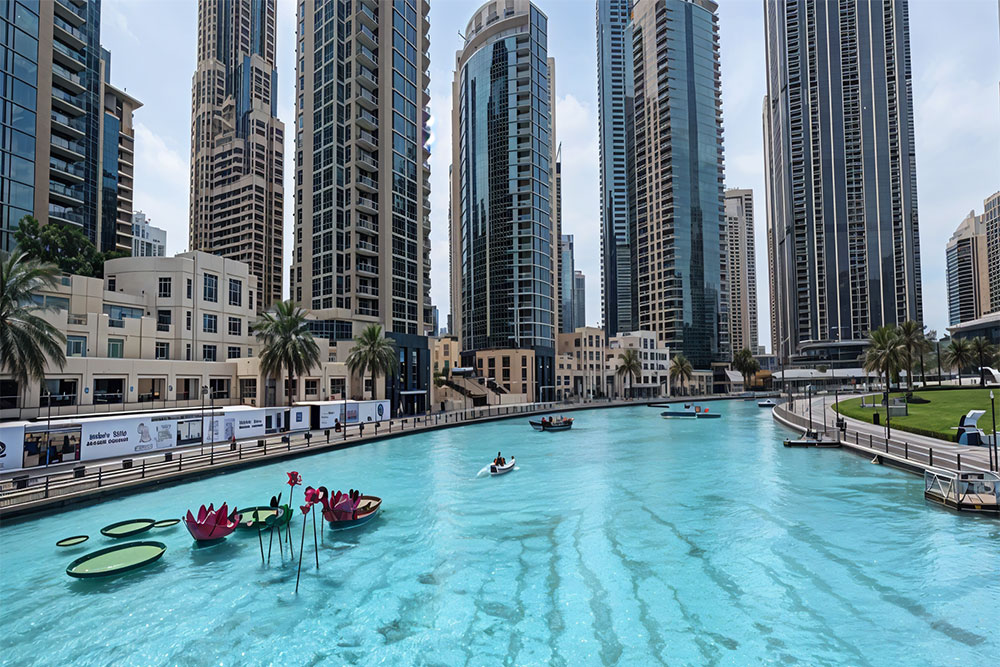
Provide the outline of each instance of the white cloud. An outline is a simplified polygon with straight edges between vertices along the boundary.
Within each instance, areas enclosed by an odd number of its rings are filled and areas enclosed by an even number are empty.
[[[188,247],[189,158],[186,147],[175,147],[173,143],[155,133],[142,123],[136,123],[135,128],[136,153],[134,209],[145,211],[154,225],[167,230],[168,254],[174,254]]]

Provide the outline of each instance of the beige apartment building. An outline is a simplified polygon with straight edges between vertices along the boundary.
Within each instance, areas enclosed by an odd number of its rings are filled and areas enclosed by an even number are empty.
[[[65,275],[55,287],[37,295],[37,300],[50,308],[42,315],[67,336],[65,367],[49,366],[44,383],[33,382],[22,388],[8,376],[0,376],[0,420],[131,409],[197,406],[204,400],[217,405],[240,404],[270,406],[287,403],[281,379],[263,377],[258,368],[257,345],[250,328],[256,316],[256,285],[244,263],[201,252],[189,252],[170,258],[120,258],[105,262],[105,279]],[[352,377],[344,362],[351,346],[350,340],[336,343],[317,337],[323,363],[306,376],[297,378],[292,400],[319,400],[363,397],[369,397],[372,379]]]
[[[277,72],[275,65],[275,0],[239,1],[225,4],[211,0],[199,0],[197,65],[192,84],[192,114],[189,240],[191,250],[202,250],[248,264],[257,295],[256,310],[261,313],[282,297],[283,245],[283,175],[284,124],[276,118]]]
[[[655,332],[639,331],[623,332],[607,340],[603,329],[595,327],[580,327],[574,331],[559,335],[557,362],[557,398],[567,400],[633,396],[639,398],[656,398],[669,396],[671,391],[669,373],[670,349],[658,343]],[[637,350],[643,371],[630,385],[628,379],[618,375],[621,357],[627,349]]]
[[[978,319],[990,312],[991,298],[987,235],[984,215],[977,215],[971,210],[958,226],[946,245],[945,251],[948,298],[949,324],[954,325],[964,322]]]
[[[756,352],[758,345],[758,322],[753,203],[753,191],[749,189],[726,189],[725,194],[725,212],[728,230],[726,247],[728,262],[729,305],[731,349],[734,354],[745,349]]]

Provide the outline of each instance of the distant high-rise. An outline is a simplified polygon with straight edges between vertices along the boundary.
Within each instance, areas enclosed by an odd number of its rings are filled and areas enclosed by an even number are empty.
[[[6,85],[0,88],[4,106],[5,135],[0,145],[0,159],[4,166],[4,186],[0,195],[0,249],[9,250],[14,246],[13,234],[24,215],[32,215],[43,225],[51,222],[79,227],[100,250],[130,250],[133,151],[132,112],[142,104],[110,84],[110,53],[100,48],[100,0],[67,0],[59,2],[7,2],[0,9],[0,25],[6,47]]]
[[[283,171],[284,125],[277,118],[277,71],[275,67],[276,1],[272,0],[225,2],[218,0],[199,0],[197,65],[192,84],[192,114],[189,236],[190,250],[201,250],[247,263],[259,297],[256,302],[261,311],[282,297]]]
[[[575,328],[574,305],[574,276],[575,270],[574,247],[574,235],[560,235],[559,254],[560,259],[559,272],[560,333],[572,332]]]
[[[727,241],[730,320],[729,330],[731,341],[731,348],[734,353],[746,349],[756,353],[758,346],[758,321],[753,207],[753,192],[749,189],[727,189],[725,193],[725,210],[728,228]]]
[[[914,136],[907,9],[906,0],[844,0],[836,3],[813,0],[765,1],[767,93],[764,111],[768,230],[775,326],[772,330],[772,347],[780,359],[795,356],[806,362],[855,364],[871,329],[922,318]]]
[[[476,11],[465,29],[463,48],[457,53],[453,88],[451,225],[452,313],[454,326],[449,332],[460,337],[464,365],[474,365],[478,351],[530,350],[534,365],[530,394],[542,401],[553,397],[555,342],[558,325],[557,285],[559,228],[554,208],[555,168],[553,60],[547,57],[547,17],[528,0],[492,0]]]
[[[635,278],[635,213],[629,190],[634,177],[632,170],[631,121],[634,97],[631,30],[629,26],[631,0],[596,0],[597,24],[598,103],[601,197],[601,286],[602,318],[607,336],[636,329],[638,325],[637,308],[637,287]]]
[[[143,212],[139,211],[132,214],[132,256],[146,256],[161,257],[166,256],[166,231],[152,225]]]
[[[704,369],[729,358],[728,289],[724,282],[728,261],[723,244],[727,233],[723,199],[723,142],[720,64],[717,4],[711,0],[639,0],[632,10],[632,65],[634,76],[635,241],[639,328],[654,332],[659,342],[686,356],[695,368]]]
[[[400,371],[386,379],[386,395],[404,414],[428,409],[430,350],[426,336],[437,328],[430,296],[431,282],[429,196],[429,29],[428,4],[423,0],[398,0],[393,4],[374,0],[299,0],[297,4],[296,147],[295,246],[290,278],[292,298],[314,312],[314,332],[336,339],[352,338],[369,324],[380,324],[399,349]]]
[[[995,312],[1000,311],[1000,190],[984,200],[983,226],[986,235],[988,286],[990,295],[989,302],[989,312]]]
[[[586,282],[585,275],[577,269],[574,273],[573,282],[572,308],[573,318],[573,326],[568,330],[571,331],[586,326]]]
[[[974,211],[970,211],[960,224],[946,245],[946,264],[948,299],[949,324],[954,325],[979,318],[990,311],[990,293],[987,254],[987,240],[983,215],[976,215]]]

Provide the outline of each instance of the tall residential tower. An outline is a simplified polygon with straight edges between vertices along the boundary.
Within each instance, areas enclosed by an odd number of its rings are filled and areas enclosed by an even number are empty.
[[[728,259],[725,252],[726,226],[723,197],[723,141],[719,33],[717,4],[711,0],[640,0],[632,7],[631,44],[634,76],[635,242],[639,329],[655,332],[658,343],[686,356],[696,369],[706,369],[729,360]]]
[[[731,348],[734,353],[747,349],[756,354],[758,346],[758,321],[753,204],[753,192],[749,189],[726,189],[725,194],[725,210],[728,229],[727,240],[730,323]]]
[[[460,337],[464,365],[475,366],[482,352],[497,352],[505,359],[520,358],[524,366],[515,370],[511,384],[540,401],[554,397],[555,338],[558,328],[557,280],[559,231],[555,212],[554,61],[547,56],[547,18],[530,0],[492,0],[476,11],[466,27],[463,48],[457,53],[453,89],[451,227],[453,332]]]
[[[914,137],[907,8],[906,0],[842,0],[836,3],[813,0],[765,1],[767,88],[764,116],[767,192],[767,222],[772,272],[772,302],[775,312],[771,343],[779,358],[815,363],[855,365],[871,329],[922,318]]]
[[[429,38],[428,3],[424,0],[400,0],[390,3],[373,0],[299,0],[297,13],[295,246],[290,278],[292,299],[314,312],[314,333],[333,340],[353,338],[367,325],[379,324],[396,343],[400,362],[399,373],[386,379],[386,394],[395,409],[405,413],[428,410],[430,354],[426,336],[435,326],[430,294],[429,150],[428,141]]]
[[[256,288],[258,310],[266,309],[282,297],[283,172],[284,124],[277,119],[277,72],[275,66],[276,0],[199,0],[197,65],[192,84],[192,113],[189,241],[191,250],[200,250],[247,263]]]
[[[620,332],[632,331],[638,327],[637,290],[635,275],[635,239],[634,208],[630,199],[630,187],[634,178],[632,167],[633,148],[630,139],[634,97],[633,87],[631,30],[629,26],[631,0],[596,0],[597,23],[598,103],[601,198],[601,274],[602,317],[608,338]]]

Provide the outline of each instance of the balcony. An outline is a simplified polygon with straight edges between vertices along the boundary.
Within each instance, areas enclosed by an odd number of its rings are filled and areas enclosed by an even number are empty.
[[[56,111],[51,111],[51,118],[53,125],[53,129],[77,138],[84,138],[86,131],[86,123],[84,117],[73,118]]]
[[[81,191],[76,188],[66,186],[56,181],[50,181],[49,190],[52,200],[57,202],[66,206],[83,206],[83,195]]]
[[[359,173],[355,180],[356,183],[360,189],[372,193],[377,193],[378,189],[378,183],[373,179]]]
[[[356,293],[373,297],[379,297],[379,290],[377,287],[360,284],[356,288]]]
[[[373,30],[377,30],[378,26],[378,15],[370,8],[362,3],[358,3],[359,15],[359,23],[366,25]]]
[[[356,205],[360,211],[373,214],[378,214],[378,202],[375,200],[370,198],[359,196],[356,201]]]
[[[68,181],[76,183],[82,183],[85,178],[85,173],[83,165],[70,163],[66,161],[50,157],[50,176],[60,177]]]
[[[84,103],[81,99],[58,88],[51,88],[53,107],[72,117],[76,117],[84,115],[85,111],[83,107]]]
[[[71,209],[61,206],[55,205],[50,203],[48,211],[49,218],[72,224],[81,225],[85,224],[83,215],[75,212]]]
[[[378,146],[378,136],[364,130],[360,130],[358,134],[357,141],[361,147],[367,150],[377,150]]]
[[[356,242],[356,250],[363,253],[369,253],[374,255],[378,255],[379,251],[378,246],[372,243],[365,241],[360,240]]]
[[[364,107],[373,110],[377,110],[379,105],[377,96],[364,87],[358,86],[356,89],[356,98],[360,107]]]
[[[75,72],[79,72],[86,68],[85,56],[79,52],[66,46],[58,41],[52,41],[53,51],[53,61],[58,63]]]
[[[57,15],[53,18],[54,32],[54,36],[63,41],[73,48],[82,49],[86,48],[86,36],[83,31],[72,25]]]
[[[356,156],[355,159],[359,162],[365,165],[374,171],[378,171],[378,160],[368,154],[359,151]]]
[[[375,49],[378,48],[378,37],[375,33],[362,23],[358,22],[356,34],[359,42],[371,49]]]
[[[373,276],[378,276],[378,266],[374,264],[370,264],[365,262],[358,262],[356,266],[357,273],[367,274]]]
[[[378,85],[377,76],[369,69],[363,66],[358,67],[357,75],[358,81],[363,85],[371,90],[377,89]]]
[[[354,223],[357,228],[369,231],[374,233],[378,233],[378,227],[376,223],[362,218],[357,218]]]
[[[54,62],[52,67],[53,79],[58,84],[75,94],[83,93],[86,89],[83,83],[81,76],[72,72],[59,64]]]
[[[81,143],[76,141],[72,141],[53,135],[50,138],[50,144],[52,149],[52,153],[61,157],[71,160],[83,160],[85,157],[85,149]]]
[[[83,9],[70,0],[55,0],[54,5],[54,14],[68,23],[77,27],[84,25],[86,21]]]
[[[368,130],[375,131],[378,129],[378,117],[369,111],[359,108],[356,118],[360,126]]]
[[[375,69],[378,65],[378,56],[372,51],[360,43],[356,43],[355,53],[360,63],[368,67]]]

